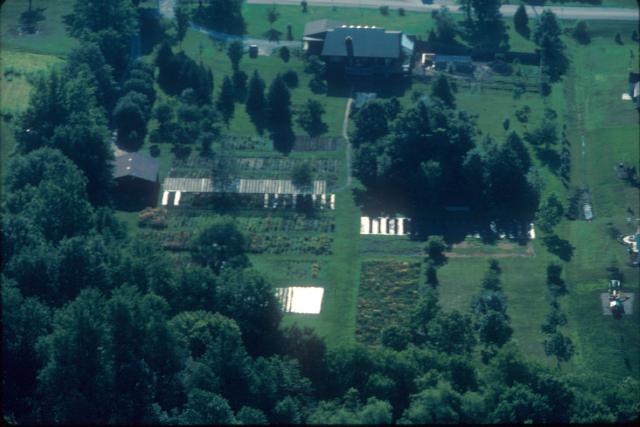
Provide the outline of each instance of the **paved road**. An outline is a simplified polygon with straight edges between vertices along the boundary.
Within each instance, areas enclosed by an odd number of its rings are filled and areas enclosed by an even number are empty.
[[[564,7],[560,6],[538,7],[527,6],[527,13],[531,16],[535,16],[546,8],[551,10],[561,19],[576,20],[574,19],[597,20],[639,21],[640,17],[638,9],[628,8],[582,7]],[[385,0],[308,0],[309,6],[323,6],[328,7],[333,6],[375,8],[385,5],[392,8],[401,7],[407,10],[428,12],[437,9],[445,5],[454,13],[461,13],[460,7],[450,0],[435,0],[433,5],[423,5],[421,0],[397,0],[393,1]],[[246,0],[250,4],[276,4],[300,6],[300,0]],[[505,17],[512,17],[517,9],[517,5],[503,5],[500,10]]]

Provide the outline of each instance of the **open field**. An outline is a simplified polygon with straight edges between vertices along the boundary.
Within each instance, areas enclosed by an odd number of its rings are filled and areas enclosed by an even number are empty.
[[[11,0],[3,3],[0,15],[0,48],[4,53],[7,49],[57,55],[63,55],[78,44],[76,40],[68,36],[62,21],[62,17],[70,12],[74,0],[57,0],[53,1],[43,0],[33,0],[33,9],[44,8],[45,20],[39,23],[39,32],[33,35],[23,35],[18,32],[19,15],[28,8],[28,0]]]

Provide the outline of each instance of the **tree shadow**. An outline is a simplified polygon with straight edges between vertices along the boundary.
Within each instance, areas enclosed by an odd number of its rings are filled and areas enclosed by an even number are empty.
[[[536,155],[543,165],[548,167],[551,172],[555,175],[558,175],[561,164],[561,159],[559,153],[552,148],[536,147],[535,148]]]
[[[568,240],[561,239],[560,237],[554,234],[555,235],[548,235],[543,238],[543,243],[547,248],[549,252],[557,256],[561,259],[566,262],[570,261],[573,255],[575,248]]]

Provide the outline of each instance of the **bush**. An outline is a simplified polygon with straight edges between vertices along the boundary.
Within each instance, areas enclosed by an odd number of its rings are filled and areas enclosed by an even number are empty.
[[[282,77],[283,80],[289,88],[294,88],[298,87],[299,80],[297,72],[293,70],[289,70],[283,74]]]
[[[380,6],[379,10],[380,12],[383,16],[387,16],[389,13],[389,7],[387,6]]]
[[[398,15],[401,16],[405,16],[406,13],[404,8],[403,7],[399,7],[401,8],[398,8]]]
[[[579,21],[576,26],[573,30],[572,35],[576,41],[581,44],[586,44],[590,43],[591,39],[588,29],[588,24],[584,21]]]
[[[288,47],[284,46],[282,46],[279,50],[279,55],[281,59],[285,62],[289,62],[290,58],[290,52]]]

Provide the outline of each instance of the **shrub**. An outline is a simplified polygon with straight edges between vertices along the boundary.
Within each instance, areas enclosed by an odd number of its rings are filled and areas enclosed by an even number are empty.
[[[290,58],[290,52],[288,47],[284,46],[282,46],[279,50],[279,55],[281,59],[285,62],[289,62]]]
[[[149,151],[151,156],[155,158],[157,158],[160,154],[160,147],[157,145],[151,145]]]
[[[511,75],[513,72],[513,67],[508,63],[502,60],[498,59],[496,60],[495,60],[490,63],[490,67],[496,72],[500,74],[507,75]]]
[[[380,6],[379,10],[380,12],[383,16],[387,16],[389,13],[389,7],[387,6]]]
[[[573,30],[572,35],[576,41],[577,41],[581,44],[588,44],[591,40],[587,23],[584,21],[579,21],[576,26]]]
[[[403,7],[399,7],[401,8],[398,8],[398,15],[401,16],[405,16],[406,13],[404,8]]]

